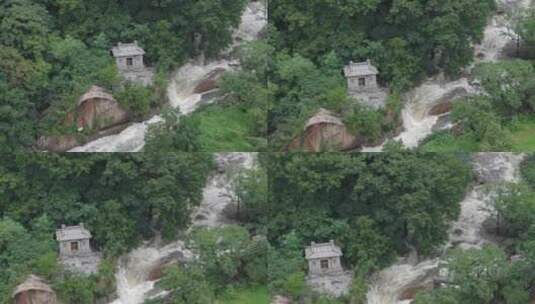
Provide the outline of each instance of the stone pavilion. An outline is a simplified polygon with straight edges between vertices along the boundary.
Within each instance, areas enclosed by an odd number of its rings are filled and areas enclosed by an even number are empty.
[[[85,228],[83,222],[76,226],[70,226],[62,225],[62,227],[56,231],[56,238],[59,243],[59,257],[60,263],[70,270],[90,274],[97,272],[101,257],[100,253],[96,252],[93,252],[90,246],[91,233]]]
[[[344,74],[347,80],[348,92],[349,96],[357,99],[364,104],[377,109],[385,106],[387,94],[385,90],[380,87],[377,82],[378,69],[368,60],[367,61],[355,63],[351,61],[344,69]]]
[[[117,67],[119,72],[126,81],[132,82],[147,86],[152,84],[153,71],[144,65],[144,59],[145,51],[139,46],[137,40],[132,43],[122,43],[120,42],[111,50],[112,54],[115,58]]]

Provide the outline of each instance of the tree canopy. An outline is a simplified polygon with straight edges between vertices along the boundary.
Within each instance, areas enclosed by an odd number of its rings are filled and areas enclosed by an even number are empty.
[[[81,0],[58,1],[42,0],[8,0],[0,2],[0,104],[1,129],[0,141],[3,152],[32,148],[38,135],[54,135],[74,132],[72,127],[65,122],[66,113],[74,108],[77,98],[94,84],[115,92],[119,85],[119,79],[113,59],[108,52],[115,43],[137,41],[146,51],[146,61],[158,71],[156,77],[160,78],[172,69],[182,64],[190,58],[203,54],[210,59],[232,43],[232,30],[239,25],[246,0],[222,1],[218,0],[182,1],[177,0],[147,1],[98,0],[89,2]],[[118,95],[127,98],[124,103],[137,103],[128,108],[141,117],[147,113],[149,104],[155,106],[154,98],[143,95],[136,97]],[[156,92],[157,98],[161,99],[162,84],[158,82],[151,89]],[[162,104],[162,100],[157,100],[156,105]]]

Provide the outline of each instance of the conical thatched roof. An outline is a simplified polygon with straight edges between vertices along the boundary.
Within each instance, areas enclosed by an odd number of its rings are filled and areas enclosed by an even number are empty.
[[[79,106],[85,102],[86,101],[92,99],[97,98],[101,99],[114,100],[113,96],[105,91],[106,90],[98,86],[93,86],[83,95],[82,95],[78,101],[77,106]]]
[[[319,124],[325,123],[326,124],[333,124],[342,126],[344,125],[341,119],[335,116],[329,111],[323,108],[321,108],[313,117],[309,119],[305,126],[305,130],[314,125]]]
[[[15,291],[13,292],[12,297],[14,298],[20,293],[28,291],[35,291],[35,290],[47,292],[53,294],[54,292],[49,285],[47,285],[43,279],[39,277],[34,275],[30,275],[26,281],[16,287]]]

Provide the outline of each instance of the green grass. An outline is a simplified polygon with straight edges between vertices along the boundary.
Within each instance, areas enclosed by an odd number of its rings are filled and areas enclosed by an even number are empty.
[[[462,136],[456,137],[447,131],[442,131],[433,134],[425,140],[423,144],[419,148],[420,151],[425,152],[477,152],[479,149],[479,145],[472,137],[468,136]]]
[[[246,111],[237,106],[227,106],[214,104],[203,107],[194,113],[193,116],[200,120],[200,126],[201,134],[200,138],[202,147],[202,151],[208,152],[219,151],[217,152],[238,151],[243,152],[260,150],[260,146],[265,146],[265,139],[251,137],[250,132],[250,127],[252,123],[251,118]]]
[[[227,293],[219,299],[218,298],[217,304],[270,304],[270,299],[267,287],[265,286],[255,286],[257,287],[252,287],[240,289],[236,289],[231,292]]]
[[[511,132],[512,150],[520,152],[528,152],[535,151],[535,118],[531,118],[529,119],[523,119],[515,123],[514,126],[510,127]]]

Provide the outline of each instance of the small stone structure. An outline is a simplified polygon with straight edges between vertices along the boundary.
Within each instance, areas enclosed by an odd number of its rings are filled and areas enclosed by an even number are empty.
[[[45,283],[45,281],[39,277],[34,275],[30,275],[26,281],[16,287],[16,288],[12,294],[13,302],[15,304],[56,304],[57,302],[56,295],[49,285]]]
[[[340,261],[342,254],[341,248],[335,245],[333,239],[327,243],[318,243],[312,242],[310,247],[305,248],[305,257],[308,262],[309,266],[309,274],[313,275],[316,274],[322,274],[339,272],[343,271]]]
[[[87,274],[97,273],[101,257],[99,253],[91,251],[90,243],[91,235],[89,231],[85,228],[83,223],[81,223],[77,226],[68,226],[62,225],[62,227],[56,231],[56,238],[59,243],[60,253],[60,263],[70,270],[77,271]]]
[[[307,284],[315,290],[338,297],[347,293],[351,284],[352,278],[351,272],[347,272],[343,270],[340,260],[341,256],[343,255],[341,250],[332,239],[328,243],[318,243],[312,242],[310,246],[305,248],[305,257],[308,262],[309,268],[309,273],[307,277]]]
[[[113,47],[111,51],[116,60],[117,67],[119,72],[124,78],[127,81],[141,84],[147,86],[152,84],[153,75],[153,71],[144,65],[143,58],[145,51],[140,47],[138,45],[137,40],[132,43],[123,43],[119,42],[117,46]]]
[[[349,96],[357,99],[364,104],[374,108],[379,108],[384,107],[387,96],[386,91],[380,88],[377,83],[377,79],[378,71],[376,67],[371,64],[370,60],[366,60],[368,61],[356,63],[351,61],[344,69],[344,73],[347,80],[348,90]]]

